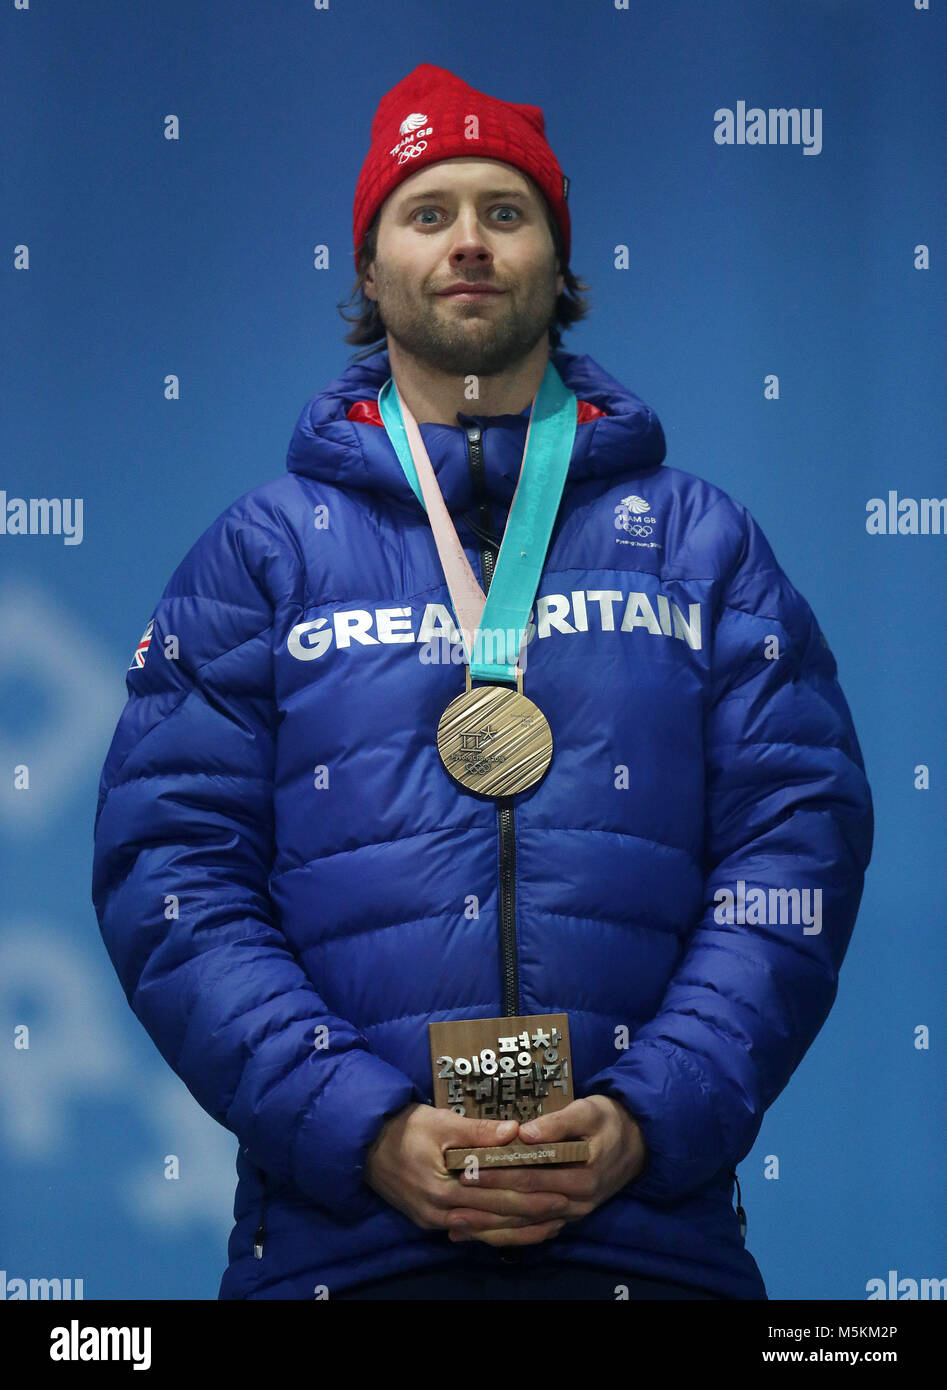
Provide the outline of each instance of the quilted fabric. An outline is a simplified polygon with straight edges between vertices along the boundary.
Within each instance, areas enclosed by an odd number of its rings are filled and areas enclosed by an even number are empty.
[[[128,696],[102,772],[96,819],[92,895],[104,941],[134,1013],[200,1104],[239,1139],[235,1220],[220,1298],[309,1298],[366,1279],[462,1259],[494,1260],[495,1250],[417,1227],[363,1182],[364,1155],[388,1115],[432,1095],[427,1022],[502,1014],[497,807],[458,788],[442,769],[433,734],[445,705],[465,687],[463,665],[425,660],[430,635],[450,632],[451,604],[426,516],[368,407],[390,372],[385,351],[350,367],[302,410],[284,476],[244,494],[207,529],[178,567],[154,611],[151,645],[127,675]],[[749,1299],[765,1292],[732,1207],[734,1169],[827,1017],[858,908],[873,835],[871,792],[834,659],[807,602],[789,582],[749,512],[710,482],[665,464],[665,439],[655,414],[589,357],[555,352],[552,359],[585,410],[537,596],[523,688],[549,718],[556,750],[545,781],[515,798],[515,910],[520,1012],[569,1014],[576,1095],[603,1092],[623,1102],[640,1123],[651,1155],[644,1175],[548,1244],[523,1248],[527,1262],[555,1255]],[[528,413],[420,426],[443,494],[479,579],[479,541],[463,518],[476,504],[464,425],[480,423],[495,534],[501,535],[522,459]],[[721,920],[723,895],[762,889],[821,895],[820,931],[791,920]]]

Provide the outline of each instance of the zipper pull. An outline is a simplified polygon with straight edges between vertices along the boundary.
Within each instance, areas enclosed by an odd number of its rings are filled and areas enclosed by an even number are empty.
[[[264,1246],[267,1196],[267,1175],[264,1169],[258,1168],[261,1187],[260,1214],[260,1221],[254,1236],[253,1247],[253,1254],[256,1259],[262,1259]]]

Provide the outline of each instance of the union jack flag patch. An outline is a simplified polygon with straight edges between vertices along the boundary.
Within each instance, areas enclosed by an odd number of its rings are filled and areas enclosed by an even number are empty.
[[[139,669],[143,667],[145,663],[145,658],[150,645],[154,626],[154,618],[148,624],[136,648],[134,655],[133,660],[128,669]]]

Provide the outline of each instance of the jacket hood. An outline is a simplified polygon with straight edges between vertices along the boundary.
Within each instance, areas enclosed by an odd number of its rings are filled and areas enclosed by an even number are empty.
[[[288,471],[339,486],[389,494],[415,508],[420,508],[384,427],[347,417],[356,402],[377,402],[378,392],[391,374],[387,348],[350,366],[304,407],[292,435],[287,462]],[[666,454],[665,434],[656,415],[642,400],[603,370],[590,356],[571,354],[560,349],[550,355],[565,384],[583,401],[587,401],[606,413],[578,425],[566,485],[615,475],[649,471],[661,466]],[[519,477],[529,418],[528,406],[521,414],[492,416],[458,414],[458,424],[420,423],[420,431],[449,511],[466,509],[473,501],[473,486],[467,459],[465,427],[475,423],[481,425],[487,493],[497,502],[508,508]]]

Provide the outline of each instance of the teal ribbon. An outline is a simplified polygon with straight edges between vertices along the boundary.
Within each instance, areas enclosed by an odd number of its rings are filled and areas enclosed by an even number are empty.
[[[471,679],[513,683],[516,679],[515,665],[534,601],[572,455],[577,424],[577,397],[564,383],[550,359],[532,407],[527,448],[478,631],[491,635],[490,649],[468,654]],[[407,479],[423,508],[424,501],[393,380],[389,378],[379,392],[378,401],[381,418]]]

